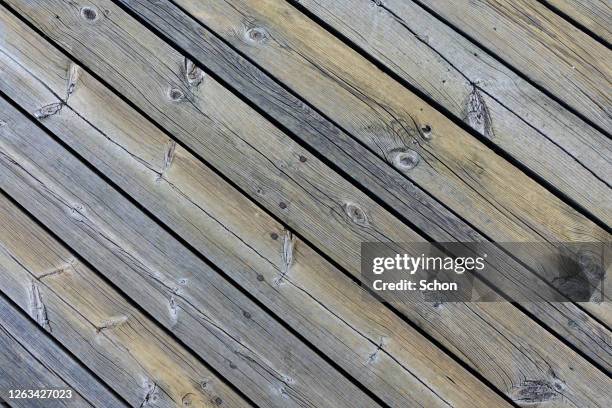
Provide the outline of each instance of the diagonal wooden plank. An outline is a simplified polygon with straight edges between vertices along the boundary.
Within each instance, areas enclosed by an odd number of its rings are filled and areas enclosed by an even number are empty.
[[[39,294],[45,313],[45,322],[39,321],[54,338],[62,344],[132,406],[145,406],[148,401],[159,406],[172,406],[178,403],[209,407],[225,406],[238,407],[250,406],[200,362],[131,305],[79,260],[4,197],[0,197],[0,289],[26,312],[33,314],[28,300],[33,289]]]
[[[577,398],[592,398],[601,394],[596,390],[585,392],[577,390],[584,387],[592,388],[593,386],[598,387],[601,385],[601,378],[588,384],[580,384],[580,381],[576,381],[575,374],[571,374],[575,370],[588,373],[597,377],[602,374],[599,374],[587,365],[583,365],[570,350],[561,345],[551,347],[543,346],[542,338],[546,338],[548,342],[552,339],[550,335],[537,326],[533,326],[533,322],[525,321],[525,317],[523,316],[514,309],[506,307],[507,305],[498,306],[487,308],[486,313],[478,308],[476,313],[472,308],[476,307],[472,304],[471,307],[450,305],[443,310],[432,313],[437,314],[444,312],[445,316],[450,319],[454,316],[461,316],[466,319],[471,318],[478,321],[475,315],[481,313],[485,319],[482,323],[482,327],[468,325],[469,329],[462,327],[453,327],[447,328],[437,320],[432,319],[432,315],[424,319],[418,316],[418,312],[408,307],[405,308],[404,312],[416,318],[420,318],[423,323],[431,324],[430,328],[434,331],[445,330],[463,330],[463,335],[458,335],[451,338],[444,338],[444,336],[439,336],[445,344],[450,344],[453,351],[458,352],[458,347],[462,348],[461,352],[466,352],[465,348],[470,349],[468,354],[472,355],[483,370],[488,370],[488,374],[490,378],[494,378],[499,387],[508,392],[513,392],[519,399],[529,383],[523,384],[520,379],[514,383],[504,383],[504,379],[498,375],[500,368],[514,366],[512,367],[520,366],[524,370],[529,371],[529,377],[524,376],[524,374],[519,374],[519,378],[531,378],[532,374],[539,373],[537,376],[542,376],[542,381],[552,387],[552,383],[558,374],[563,371],[564,382],[569,382],[573,384],[570,388],[576,391]],[[104,51],[107,53],[105,61],[96,61],[100,64],[91,64],[91,55],[87,53],[83,47],[79,47],[77,43],[72,43],[70,47],[72,51],[78,50],[79,56],[88,60],[90,65],[107,80],[116,86],[120,87],[123,93],[134,96],[133,101],[145,107],[148,113],[155,117],[158,121],[163,122],[165,126],[171,126],[175,132],[185,140],[189,135],[189,133],[176,127],[176,123],[188,123],[190,116],[194,115],[202,120],[205,118],[201,114],[196,111],[192,111],[189,115],[182,113],[184,109],[188,111],[193,106],[191,103],[196,104],[208,114],[216,118],[225,117],[222,115],[234,115],[239,112],[238,116],[234,116],[234,118],[240,117],[242,121],[246,118],[253,121],[245,128],[251,130],[254,129],[266,129],[264,133],[269,140],[263,140],[268,144],[264,145],[265,149],[261,149],[272,154],[277,154],[275,149],[284,149],[291,148],[296,149],[291,144],[290,140],[281,138],[275,139],[278,135],[272,127],[268,126],[265,122],[258,120],[254,113],[247,114],[239,113],[245,111],[240,102],[227,93],[222,94],[223,98],[214,99],[216,87],[214,81],[210,79],[203,81],[203,85],[209,87],[201,89],[202,95],[206,96],[207,100],[214,100],[216,104],[202,104],[201,101],[193,100],[189,100],[190,104],[177,104],[173,105],[167,100],[168,94],[165,92],[168,88],[168,79],[180,76],[180,73],[173,73],[169,70],[164,72],[170,72],[165,76],[166,80],[160,83],[151,80],[151,78],[139,72],[139,70],[135,71],[128,69],[122,69],[121,73],[128,73],[131,77],[130,81],[124,81],[126,79],[114,75],[114,70],[105,71],[109,69],[107,65],[108,61],[120,61],[114,62],[127,68],[124,64],[130,64],[130,57],[120,57],[107,49]],[[217,133],[213,132],[203,124],[207,122],[197,124],[196,128],[201,129],[202,133],[207,136],[206,144],[200,143],[196,145],[201,154],[205,153],[206,157],[210,160],[214,161],[218,166],[223,166],[224,171],[230,174],[247,191],[254,191],[255,194],[258,186],[252,186],[253,182],[246,178],[244,184],[240,178],[240,173],[235,170],[244,167],[246,161],[249,164],[255,163],[252,158],[257,157],[257,151],[249,150],[249,146],[245,144],[239,144],[243,149],[241,160],[234,166],[229,165],[228,161],[235,160],[232,156],[226,155],[225,149],[211,150],[211,154],[205,150],[211,148],[211,143],[216,143],[215,138],[221,136]],[[548,366],[549,361],[547,360],[545,365],[539,365],[538,363],[534,366],[535,361],[541,361],[538,357],[530,361],[528,356],[527,358],[519,353],[519,355],[514,355],[512,343],[508,338],[514,339],[517,345],[527,341],[531,347],[539,348],[539,350],[533,352],[549,356],[552,354],[556,354],[550,361],[556,368],[553,376],[548,369],[542,370],[543,367]],[[167,61],[173,61],[177,69],[184,66],[184,61],[182,57],[163,47],[163,45],[156,43],[155,48],[157,54],[152,54],[148,53],[146,59],[137,61],[149,67],[149,61],[153,61],[162,57]],[[358,200],[359,206],[366,206],[367,212],[364,212],[369,215],[376,214],[374,217],[368,217],[368,230],[371,230],[373,223],[384,225],[385,215],[374,207],[370,207],[368,200],[362,196],[358,196]],[[505,335],[509,336],[505,339],[493,336],[486,336],[486,342],[482,337],[482,333],[488,333],[492,331],[487,326],[487,322],[491,322],[498,319],[512,326],[512,329],[496,326],[498,330],[503,330]],[[55,7],[54,12],[62,12],[63,19],[72,23],[68,26],[84,28],[89,27],[84,25],[80,26],[74,21],[78,22],[79,16],[73,11],[68,12],[64,7]],[[307,157],[308,166],[298,167],[301,171],[313,171],[310,169],[320,166],[312,156],[308,156],[306,152],[300,151],[293,154],[285,154],[285,157],[295,157],[296,163],[300,155]],[[136,89],[141,89],[131,84],[131,80],[135,82],[148,85],[142,89],[145,91],[150,90],[153,92],[147,92],[147,100],[142,102],[140,93],[131,93]],[[320,187],[332,191],[329,186],[333,186],[336,190],[346,184],[336,178],[333,182],[323,183]],[[215,110],[221,104],[227,104],[230,100],[232,109],[225,110],[222,113]],[[268,177],[274,177],[277,171],[273,169],[266,171],[258,171],[258,178],[260,174],[264,174]],[[273,205],[270,205],[273,211],[279,211],[278,208],[284,210],[288,208],[286,204],[284,209],[277,201],[272,201]],[[178,121],[170,121],[162,116],[166,114],[173,115],[178,115],[182,119]],[[109,15],[119,19],[121,21],[121,14],[116,9],[112,9]],[[293,166],[285,165],[283,170],[293,172],[292,174],[300,175]],[[571,359],[571,369],[558,366],[560,360],[565,364]],[[490,359],[488,358],[483,362],[482,354],[484,350],[491,352]],[[329,171],[319,167],[322,171],[317,172],[318,177],[325,177]],[[261,147],[262,141],[252,137],[248,140]],[[29,17],[36,16],[37,10],[27,9]],[[241,121],[230,121],[233,127],[242,126]],[[499,362],[505,360],[506,362],[515,361],[515,365],[508,364],[507,366],[503,364],[499,366]],[[167,68],[159,67],[156,66],[156,70],[151,70],[158,74]],[[244,137],[250,137],[249,132],[240,130],[240,135]],[[491,341],[494,341],[503,343],[507,341],[506,345],[498,344],[492,348]],[[127,25],[121,24],[120,27],[136,27],[133,22]],[[553,398],[557,404],[564,404],[563,400],[557,400],[558,395]],[[141,33],[137,37],[141,39],[146,38],[152,38]],[[150,109],[151,103],[154,106],[165,107],[162,109]],[[106,6],[100,8],[102,10],[112,8],[106,3],[101,3]],[[252,152],[252,156],[244,156],[244,151]],[[321,211],[315,207],[314,214],[321,214]],[[122,53],[121,49],[113,48],[115,53]],[[335,224],[342,230],[347,227],[340,224]],[[222,161],[217,158],[220,153],[224,154]],[[226,148],[233,145],[232,143],[227,143],[223,145]],[[400,241],[402,241],[401,237],[407,237],[410,235],[398,235]],[[257,162],[260,166],[253,166],[254,169],[260,169],[262,165]],[[176,92],[172,92],[170,96],[178,96]],[[226,119],[223,123],[227,126],[230,126]],[[355,240],[353,239],[348,242],[359,242],[359,239]],[[397,221],[390,223],[397,227]],[[576,364],[581,366],[580,370],[576,369]],[[508,373],[513,376],[517,375],[516,371],[515,373]],[[285,189],[291,186],[285,183]],[[344,202],[341,198],[335,202]],[[174,110],[167,107],[181,108]],[[104,40],[98,44],[105,45]],[[297,197],[301,195],[289,195],[292,197]],[[143,48],[139,48],[139,52],[143,52]],[[57,32],[53,37],[58,38]],[[522,362],[516,363],[517,358]],[[104,31],[100,31],[99,34],[104,34]],[[306,187],[310,187],[306,181]],[[356,259],[348,257],[344,259]],[[156,93],[155,89],[161,91]],[[301,199],[304,200],[303,193]],[[304,202],[300,200],[300,205]],[[481,342],[478,341],[480,335]],[[43,28],[47,25],[42,24]],[[363,213],[358,211],[359,215]],[[363,217],[357,217],[358,220]],[[534,339],[532,340],[523,340],[525,339]],[[275,185],[273,183],[267,185]],[[355,206],[350,207],[355,209]],[[520,335],[515,334],[520,332]],[[267,162],[261,161],[265,164]],[[287,204],[284,200],[283,203]],[[252,195],[257,196],[257,194]]]
[[[419,405],[430,406],[501,406],[505,403],[485,386],[340,272],[300,240],[194,158],[190,153],[163,134],[97,81],[38,37],[6,17],[7,28],[0,50],[0,69],[4,74],[1,89],[29,112],[36,112],[42,106],[65,102],[61,112],[41,119],[43,124],[150,210],[280,316],[312,343],[391,406]],[[289,269],[283,269],[289,257],[279,255],[288,242],[293,249]],[[164,164],[170,145],[173,152],[170,167]],[[28,61],[26,70],[17,61]]]
[[[537,230],[551,223],[551,219],[537,213],[545,207],[565,208],[555,198],[532,199],[543,189],[531,180],[523,182],[525,175],[510,167],[495,154],[429,107],[421,100],[401,86],[290,6],[273,1],[233,0],[226,2],[196,2],[189,0],[177,0],[179,4],[204,23],[350,132],[391,164],[397,162],[398,152],[415,151],[420,157],[420,162],[399,167],[401,171],[466,220],[493,239],[499,241],[540,240],[548,234]],[[600,194],[600,198],[588,206],[610,225],[610,200]],[[249,40],[246,32],[266,32],[267,38],[258,42]],[[558,241],[574,240],[564,233],[556,233]],[[512,209],[519,219],[507,213],[506,209]],[[540,209],[534,208],[534,202],[539,202]]]
[[[294,407],[307,405],[326,407],[375,407],[376,403],[248,298],[115,191],[13,108],[2,99],[0,109],[6,117],[4,126],[0,127],[0,186],[66,242],[72,248],[185,343],[257,404],[273,407]]]
[[[555,95],[578,112],[606,131],[612,129],[611,101],[610,96],[612,51],[572,25],[537,1],[521,0],[485,0],[475,1],[461,0],[457,1],[419,0],[419,3],[425,5],[454,26],[478,41],[485,47],[536,83]]]
[[[309,132],[311,122],[321,123],[322,118],[294,98],[264,74],[247,61],[241,58],[207,31],[192,21],[168,2],[156,3],[153,8],[149,2],[125,1],[125,4],[186,49],[220,76],[234,86],[238,82],[238,89],[286,126],[301,136],[321,153],[331,158],[353,176],[357,175],[357,179],[411,221],[432,238],[441,241],[463,241],[484,240],[482,236],[462,223],[447,210],[414,186],[407,186],[378,162],[373,158],[371,153],[349,143],[344,133],[327,125],[316,134]],[[607,330],[572,305],[562,306],[527,305],[527,308],[550,327],[588,355],[593,357],[605,367],[609,364]],[[501,240],[513,240],[496,223],[497,219],[493,216],[485,222],[486,232]],[[285,71],[284,64],[291,62],[292,54],[288,53],[277,59],[265,58],[260,62],[269,67],[271,62],[278,62],[276,73],[282,76]],[[581,306],[588,309],[603,321],[608,321],[609,309],[593,304],[585,304]],[[342,141],[342,148],[350,159],[338,153],[336,144],[326,143],[325,134]],[[317,82],[314,77],[303,81],[305,91],[314,90]],[[588,346],[593,339],[603,339],[604,348]],[[575,321],[585,323],[592,327],[575,329]],[[340,263],[346,262],[346,257],[333,253],[333,257]],[[533,262],[532,256],[522,260],[528,263]],[[300,80],[302,76],[294,76],[287,80]],[[307,67],[301,66],[295,69],[303,72]],[[370,165],[363,173],[361,165]],[[284,109],[288,106],[293,108],[291,113]],[[260,51],[255,50],[252,55],[256,57]],[[582,316],[578,318],[567,317],[573,315]],[[326,94],[322,88],[319,94]],[[533,233],[527,228],[526,234]],[[244,50],[249,51],[250,47],[246,46]],[[207,16],[215,14],[208,11]]]
[[[228,2],[213,2],[201,3],[179,0],[180,4],[223,37],[332,118],[391,163],[414,150],[421,157],[417,164],[398,163],[401,171],[490,237],[499,241],[540,240],[553,235],[557,241],[592,239],[591,233],[575,235],[560,225],[591,224],[586,220],[552,220],[560,210],[566,216],[573,211],[546,192],[542,188],[450,122],[370,64],[290,6],[270,1],[259,2],[234,0]],[[250,41],[245,34],[254,30],[266,31],[269,37],[259,42]],[[536,201],[547,210],[534,207]],[[551,227],[557,231],[544,231]]]
[[[609,180],[611,172],[612,141],[544,95],[501,64],[439,21],[413,2],[389,0],[377,4],[364,0],[350,2],[318,0],[303,0],[301,4],[375,57],[381,62],[453,113],[470,123],[470,102],[477,101],[485,109],[484,122],[479,120],[470,125],[486,135],[488,131],[494,132],[493,143],[505,149],[545,179],[605,222],[610,222],[611,207]],[[599,304],[585,303],[583,307],[610,326],[612,314],[608,303]],[[162,7],[158,6],[155,13],[147,13],[146,2],[135,0],[123,0],[135,11],[151,19]],[[505,239],[485,229],[488,234],[499,239]],[[483,128],[485,121],[490,130]],[[157,27],[163,26],[155,19]]]
[[[580,1],[568,0],[542,0],[547,4],[560,11],[585,28],[607,42],[608,44],[612,43],[612,32],[610,27],[612,19],[612,6],[608,0],[584,0]]]
[[[399,76],[441,105],[458,119],[462,120],[536,174],[603,222],[609,222],[612,211],[612,192],[608,180],[612,174],[612,141],[548,97],[517,75],[411,1],[388,0],[377,5],[368,0],[346,1],[324,0],[303,0],[300,4]]]
[[[126,407],[127,405],[115,396],[68,354],[53,342],[42,330],[10,304],[4,297],[0,294],[0,401],[10,401],[10,406],[19,407]],[[63,398],[34,399],[10,398],[9,390],[62,390]]]

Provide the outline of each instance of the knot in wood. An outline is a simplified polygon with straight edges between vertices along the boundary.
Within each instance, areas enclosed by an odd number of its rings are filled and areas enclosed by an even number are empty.
[[[253,27],[246,30],[245,34],[246,40],[252,43],[261,44],[265,43],[269,39],[269,35],[266,29],[262,27]]]
[[[432,129],[430,125],[426,124],[421,127],[421,133],[424,139],[429,139],[431,138],[431,135]]]
[[[185,96],[184,92],[180,90],[181,89],[175,87],[171,87],[168,91],[167,95],[170,100],[175,102],[179,102],[185,98]]]
[[[368,226],[368,220],[367,216],[365,212],[359,205],[349,202],[344,204],[344,210],[346,214],[352,222],[360,226]]]
[[[186,393],[182,398],[182,405],[188,407],[193,406],[195,395],[196,394],[190,393]]]
[[[98,13],[96,9],[91,7],[82,7],[80,10],[80,14],[82,18],[88,21],[96,21],[98,17]]]
[[[63,107],[63,103],[61,102],[56,102],[58,103],[53,103],[44,106],[34,112],[34,116],[38,119],[43,119],[56,114],[60,112]]]
[[[395,152],[393,159],[393,163],[395,167],[401,170],[409,170],[413,169],[417,166],[420,161],[420,155],[415,151],[410,149],[406,149],[408,150]]]

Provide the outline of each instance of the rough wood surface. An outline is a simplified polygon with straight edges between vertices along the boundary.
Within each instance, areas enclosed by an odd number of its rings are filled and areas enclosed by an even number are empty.
[[[610,1],[606,0],[542,0],[546,3],[569,17],[576,22],[607,42],[612,44],[612,32],[611,28],[612,16],[612,7]]]
[[[28,302],[28,298],[35,289],[45,314],[46,330],[133,407],[150,405],[160,407],[171,407],[189,402],[199,407],[250,407],[200,362],[131,305],[99,277],[5,198],[0,195],[0,289],[30,315],[38,314]]]
[[[406,160],[398,162],[403,173],[492,239],[499,241],[587,241],[609,238],[606,234],[501,158],[376,68],[289,5],[269,0],[260,1],[234,0],[227,2],[193,2],[189,0],[178,0],[186,9],[310,102],[320,109],[390,163],[397,159],[414,153],[421,158],[412,165]],[[266,31],[266,40],[253,43],[240,34],[255,28]]]
[[[148,2],[124,1],[126,5],[177,41],[204,64],[231,84],[239,84],[240,90],[259,105],[268,108],[268,112],[282,122],[288,115],[281,108],[275,109],[275,104],[284,105],[290,98],[263,74],[246,61],[235,56],[230,49],[221,45],[204,30],[189,22],[177,8],[166,3],[152,5]],[[376,193],[431,237],[439,241],[482,241],[482,236],[462,223],[448,211],[413,186],[395,183],[398,179],[379,178],[379,183],[361,171],[360,176],[365,174],[366,186],[384,186],[383,193],[379,187]],[[548,306],[541,304],[528,304],[527,308],[550,327],[584,352],[605,366],[609,366],[609,332],[572,305],[563,306],[564,312],[559,312],[559,306]],[[359,169],[362,162],[368,165],[375,163],[368,154],[363,154],[345,142],[344,134],[339,134],[343,142],[342,148],[360,161],[337,160],[341,155],[332,155],[334,162],[344,163],[348,168]],[[293,53],[271,54],[260,58],[261,65],[275,69],[274,73],[282,76],[288,63],[292,63]],[[327,242],[320,247],[353,273],[358,274],[358,263],[347,264],[347,259],[358,259],[356,254],[348,257],[338,248]],[[501,241],[517,239],[506,231],[500,231],[496,216],[492,216],[485,223],[485,231]],[[513,224],[522,229],[521,240],[538,240],[542,238],[530,228],[538,228],[537,224],[526,226],[511,214]],[[289,217],[290,225],[316,243],[321,242],[320,237],[311,235],[311,227]],[[315,135],[306,135],[307,141],[323,154],[333,151]],[[314,77],[300,83],[302,92],[312,92],[320,78]],[[309,67],[297,65],[295,69],[300,75],[284,78],[290,83],[301,81],[301,73]],[[377,164],[375,168],[367,168],[373,174],[384,174],[385,169]],[[513,208],[513,201],[523,196],[509,195],[508,211]],[[286,215],[272,204],[269,208],[281,217]],[[283,122],[291,128],[291,120],[297,116],[292,112],[290,119]],[[594,347],[590,345],[593,339],[599,339],[599,346]],[[469,213],[471,209],[458,203],[459,208]],[[215,15],[214,10],[207,10],[205,16],[210,17]],[[534,259],[528,256],[521,260],[529,264]],[[260,50],[254,50],[250,56],[258,58]],[[555,237],[555,242],[568,238],[562,235]],[[308,123],[308,115],[304,114],[301,123]],[[487,160],[497,160],[496,155],[489,155]],[[474,192],[478,191],[479,183],[473,183]],[[496,202],[488,203],[497,212]],[[334,41],[325,37],[321,44]],[[310,24],[302,20],[298,26],[305,26]],[[308,133],[296,129],[295,133],[301,135]],[[262,90],[275,98],[266,98]],[[348,105],[345,101],[339,105],[342,109]],[[414,201],[405,202],[408,197],[415,197]],[[242,51],[251,52],[248,44]],[[528,278],[524,272],[521,276],[528,283]],[[325,90],[321,87],[319,95],[325,95]],[[296,109],[300,112],[307,113],[308,109]],[[581,322],[579,329],[572,322]],[[449,165],[455,165],[454,161],[449,161]],[[522,193],[526,197],[534,194]],[[361,240],[372,239],[364,236]],[[287,106],[297,106],[294,102]],[[226,26],[225,31],[232,32]],[[325,134],[324,128],[320,133]]]
[[[278,213],[289,208],[296,212],[292,220],[316,220],[322,214],[320,205],[313,206],[313,217],[299,217],[300,205],[308,204],[304,190],[291,194],[291,184],[284,178],[281,184],[278,170],[266,163],[282,163],[282,169],[304,180],[304,187],[312,188],[302,173],[318,175],[313,178],[322,181],[318,186],[325,191],[343,191],[341,197],[327,202],[344,203],[334,225],[344,232],[348,227],[338,221],[348,222],[354,237],[340,242],[354,245],[360,241],[359,234],[376,232],[378,227],[402,241],[418,238],[403,228],[395,233],[398,223],[336,178],[328,178],[329,172],[316,159],[294,145],[232,96],[223,90],[209,77],[200,84],[199,96],[178,103],[188,88],[175,80],[185,68],[184,58],[147,34],[139,31],[133,21],[127,25],[119,10],[104,2],[95,3],[98,10],[109,9],[115,26],[131,30],[132,41],[137,37],[140,47],[126,52],[119,47],[106,48],[106,41],[97,41],[95,50],[105,55],[103,59],[54,29],[56,18],[43,10],[51,10],[62,19],[62,30],[68,27],[76,31],[71,34],[79,37],[91,27],[96,28],[108,23],[102,17],[92,25],[81,23],[78,5],[49,7],[47,2],[38,2],[38,7],[28,7],[21,3],[19,8],[49,35],[64,44],[71,43],[69,49],[116,88],[197,151],[223,170],[246,191],[263,201],[261,184],[253,185],[253,173],[258,179],[267,180],[264,198],[269,199],[268,194],[278,194],[277,186],[282,186],[282,191],[293,201],[269,200],[269,208]],[[413,304],[402,311],[423,324],[458,355],[466,354],[468,359],[499,387],[518,400],[533,391],[531,385],[537,381],[545,390],[562,378],[566,391],[586,404],[602,404],[595,399],[606,389],[607,381],[600,372],[587,364],[562,344],[549,345],[555,341],[552,336],[509,305],[493,305],[485,310],[479,306],[450,304],[438,309],[426,304],[415,310]],[[558,394],[547,393],[546,400],[560,407],[569,403]],[[469,325],[444,325],[444,319],[476,322]],[[261,157],[252,144],[271,156],[267,161],[254,159]],[[160,60],[165,62],[150,68],[146,75],[141,72],[143,66],[151,67],[150,62]],[[321,229],[330,226],[315,224],[314,237],[320,236]],[[104,38],[109,32],[98,29],[94,38]],[[253,129],[260,129],[265,138],[251,134]],[[344,201],[350,192],[360,200]],[[245,167],[249,169],[250,179],[239,172]],[[136,54],[138,69],[129,68]],[[232,148],[236,143],[241,147],[239,156]],[[520,344],[525,353],[517,353],[515,344]],[[455,330],[454,336],[445,336],[445,330]],[[121,43],[124,48],[130,43],[125,37]],[[216,144],[228,137],[233,142]],[[37,205],[35,200],[26,200],[32,206]],[[429,307],[430,315],[420,315]],[[503,336],[492,335],[502,329]],[[248,138],[248,144],[237,136]],[[504,325],[491,323],[497,319]],[[299,160],[300,156],[306,157],[306,162]],[[221,110],[222,105],[232,107]],[[223,127],[216,125],[222,120]],[[294,157],[295,162],[286,160]],[[528,344],[529,350],[523,349]]]
[[[369,0],[303,0],[299,3],[412,85],[420,90],[528,168],[603,222],[610,223],[612,211],[612,192],[608,180],[612,174],[612,141],[522,79],[517,75],[411,1],[389,0],[376,4]]]
[[[519,70],[532,80],[558,97],[574,109],[606,131],[612,129],[611,99],[610,92],[612,73],[612,51],[583,32],[537,1],[523,0],[481,0],[477,1],[463,0],[454,1],[434,0],[419,0],[420,3],[430,8],[446,20],[490,50],[509,64]]]
[[[204,359],[222,375],[238,387],[257,404],[273,407],[293,407],[308,405],[327,407],[372,407],[378,405],[247,297],[114,190],[27,119],[4,101],[0,101],[0,111],[8,115],[0,131],[0,187],[43,222],[86,260]]]
[[[130,194],[280,316],[323,352],[392,406],[420,405],[429,406],[501,406],[505,403],[490,390],[386,308],[312,250],[308,245],[288,231],[186,151],[153,126],[91,76],[13,19],[6,18],[9,27],[0,46],[0,52],[5,58],[0,67],[4,74],[0,89],[29,112],[36,112],[40,107],[64,102],[61,113],[41,118],[41,122],[92,164]],[[29,61],[27,71],[17,61]],[[70,79],[77,76],[76,84]]]
[[[33,322],[16,309],[0,294],[0,401],[10,401],[10,407],[84,407],[111,408],[128,406],[118,399],[103,385],[67,353],[59,347]],[[72,390],[72,399],[9,399],[9,390],[38,390]]]

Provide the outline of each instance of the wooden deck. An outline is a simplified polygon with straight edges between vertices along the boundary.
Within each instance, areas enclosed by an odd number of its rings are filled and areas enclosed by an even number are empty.
[[[611,242],[612,215],[612,50],[612,7],[604,0],[0,0],[0,402],[12,407],[433,407],[610,407],[612,399],[612,308],[609,302],[381,303],[361,286],[361,242]],[[527,253],[511,265],[502,290],[529,289],[536,262]],[[65,389],[70,399],[11,399],[10,390]]]

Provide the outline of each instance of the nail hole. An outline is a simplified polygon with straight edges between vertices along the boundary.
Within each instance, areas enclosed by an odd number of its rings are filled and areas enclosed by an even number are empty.
[[[265,280],[263,279],[265,279],[263,275],[259,274],[258,276],[257,274],[257,280],[261,282]]]
[[[273,240],[277,240],[278,238],[278,234],[274,232],[270,234],[270,236]]]
[[[217,398],[214,398],[213,403],[218,406],[222,404],[223,400],[219,397],[215,397]]]
[[[303,163],[307,161],[307,158],[305,156],[301,155],[299,158],[299,161]]]
[[[243,311],[243,315],[246,319],[250,319],[251,317],[251,313],[247,311]]]
[[[285,209],[287,208],[287,204],[283,202],[281,202],[280,201],[279,206],[281,209]]]
[[[92,21],[96,20],[97,16],[97,11],[94,9],[90,7],[83,7],[80,12],[81,16],[85,19],[91,21]]]

